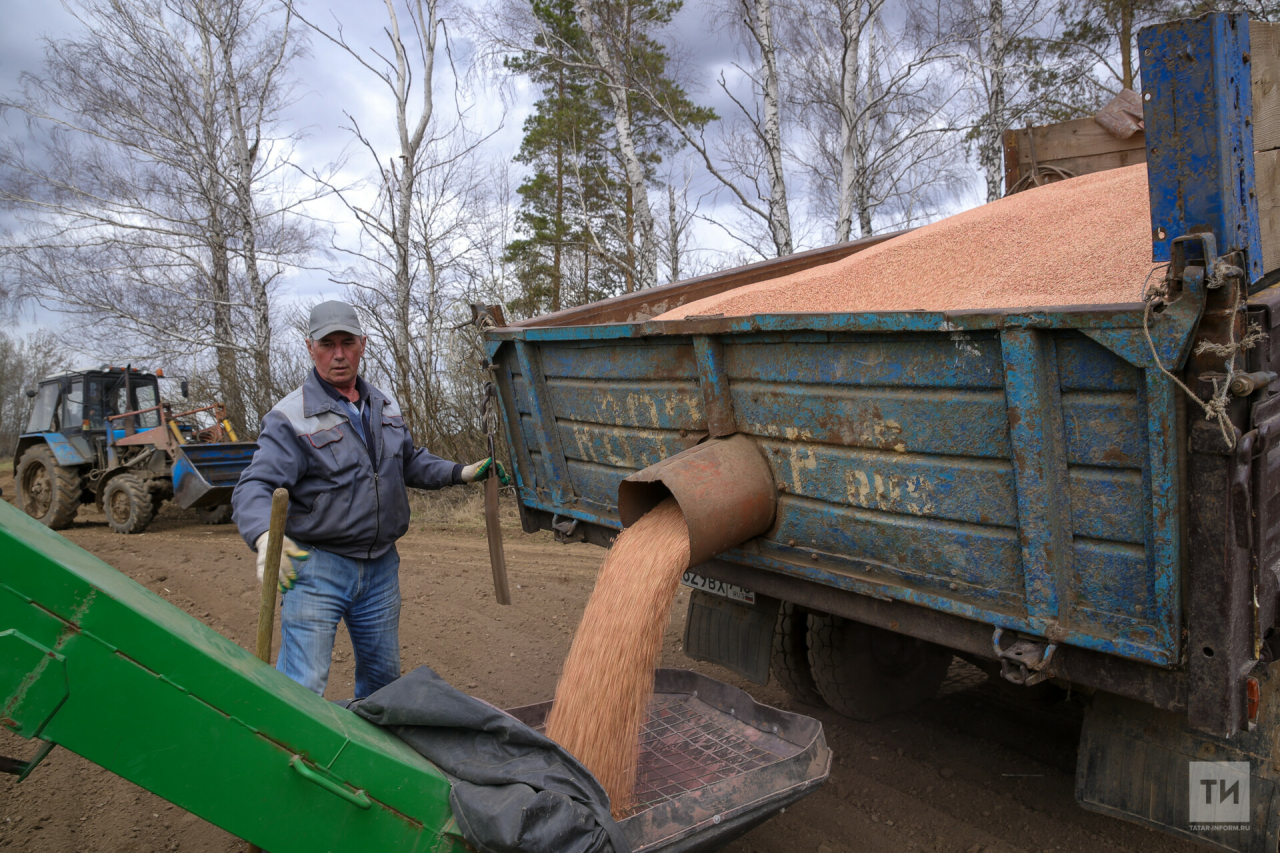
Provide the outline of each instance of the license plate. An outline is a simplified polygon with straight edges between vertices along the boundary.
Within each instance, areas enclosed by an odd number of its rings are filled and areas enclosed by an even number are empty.
[[[682,576],[681,583],[686,586],[738,601],[754,604],[756,599],[754,591],[735,585],[712,579],[706,578],[696,573],[689,571]]]

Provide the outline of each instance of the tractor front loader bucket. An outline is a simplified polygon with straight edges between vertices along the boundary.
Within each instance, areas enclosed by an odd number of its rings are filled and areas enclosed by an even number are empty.
[[[175,446],[172,470],[175,503],[184,508],[197,508],[212,507],[230,503],[232,492],[242,472],[249,464],[258,447],[255,442],[237,442],[233,443],[188,444]]]

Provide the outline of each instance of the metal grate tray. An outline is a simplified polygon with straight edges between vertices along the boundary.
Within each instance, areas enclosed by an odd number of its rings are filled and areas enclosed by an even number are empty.
[[[666,669],[657,671],[649,715],[641,735],[635,806],[619,823],[631,842],[633,853],[687,853],[718,848],[772,816],[822,783],[829,773],[830,755],[818,721],[758,704],[747,693],[697,673]],[[551,702],[511,710],[512,714],[534,728],[543,729]]]

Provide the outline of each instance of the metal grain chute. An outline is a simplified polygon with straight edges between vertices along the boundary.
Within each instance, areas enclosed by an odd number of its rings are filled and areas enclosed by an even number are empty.
[[[777,491],[769,465],[754,440],[743,434],[721,439],[714,439],[690,448],[627,477],[618,486],[618,508],[623,525],[628,527],[668,496],[674,497],[683,512],[689,529],[691,565],[696,565],[767,531],[772,527],[776,513]]]

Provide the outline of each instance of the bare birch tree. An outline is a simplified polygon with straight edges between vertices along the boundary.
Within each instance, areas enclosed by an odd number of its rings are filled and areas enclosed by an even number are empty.
[[[201,33],[212,33],[217,46],[218,68],[227,121],[228,161],[227,178],[234,203],[239,246],[252,321],[255,409],[264,413],[281,395],[282,389],[273,376],[272,317],[270,294],[272,281],[284,272],[284,265],[277,263],[260,264],[259,245],[263,230],[273,231],[277,241],[266,244],[297,254],[304,253],[310,237],[305,228],[284,228],[281,223],[262,216],[255,188],[278,177],[286,165],[282,159],[271,156],[273,140],[263,137],[289,99],[290,85],[283,78],[292,60],[298,55],[298,44],[291,31],[292,18],[287,8],[278,26],[267,18],[274,15],[274,6],[247,5],[217,9],[216,17],[207,15],[205,7],[197,7],[198,19],[194,22]]]
[[[378,356],[386,359],[387,376],[411,430],[422,437],[428,416],[417,402],[422,389],[412,351],[416,323],[421,319],[432,325],[434,303],[428,300],[426,317],[420,319],[414,293],[423,272],[412,242],[420,182],[432,163],[428,162],[428,147],[435,141],[427,136],[434,115],[434,78],[437,46],[441,28],[438,0],[410,0],[400,9],[393,0],[384,0],[386,49],[356,47],[348,42],[340,26],[332,33],[303,18],[314,30],[351,57],[384,87],[393,102],[396,151],[386,156],[353,113],[346,112],[351,131],[372,162],[376,196],[371,204],[358,192],[338,189],[338,196],[359,224],[362,240],[357,248],[340,250],[353,254],[366,268],[364,277],[348,277],[375,328]]]
[[[453,327],[467,318],[466,300],[475,275],[478,234],[484,233],[488,168],[478,159],[481,138],[466,130],[459,115],[441,123],[436,110],[436,68],[444,26],[438,0],[385,0],[384,48],[353,46],[338,26],[332,34],[311,21],[306,22],[381,83],[393,106],[390,128],[378,117],[370,122],[348,111],[349,130],[366,154],[374,176],[367,186],[334,189],[360,229],[357,242],[334,247],[351,262],[333,280],[347,286],[352,300],[361,308],[372,341],[366,356],[372,373],[388,382],[415,437],[439,452],[451,452],[475,442],[457,400],[472,400],[475,377],[459,374],[452,358]],[[380,139],[394,138],[394,150],[381,150]]]
[[[44,73],[24,77],[23,97],[0,105],[27,118],[28,141],[8,140],[0,149],[0,203],[15,213],[20,224],[3,248],[5,264],[23,286],[20,295],[82,319],[77,341],[115,360],[124,356],[179,357],[215,352],[220,393],[239,427],[261,412],[273,386],[269,360],[258,364],[256,353],[271,344],[245,332],[263,320],[270,331],[269,284],[257,273],[256,304],[246,285],[248,266],[266,260],[276,274],[307,251],[307,230],[287,222],[292,205],[289,190],[277,181],[287,139],[276,131],[280,110],[287,102],[286,68],[301,48],[263,0],[157,0],[127,4],[87,0],[70,8],[86,30],[76,37],[47,41]],[[232,153],[235,132],[229,114],[232,83],[249,118],[240,129],[254,135],[255,156],[239,169]],[[247,223],[271,237],[244,242]],[[245,373],[240,362],[246,357],[259,368]]]
[[[607,0],[573,0],[579,20],[593,51],[595,64],[604,81],[613,109],[612,117],[618,154],[623,166],[628,193],[627,201],[636,236],[636,256],[634,266],[634,289],[652,288],[657,282],[657,245],[654,219],[648,193],[649,179],[637,145],[633,123],[630,76],[615,43],[609,36],[625,32],[618,18],[629,18],[630,0],[612,3]]]
[[[646,90],[687,143],[700,155],[709,174],[735,198],[741,210],[747,214],[747,232],[750,236],[752,222],[764,228],[772,250],[766,253],[752,236],[742,239],[741,229],[718,222],[760,255],[786,256],[796,250],[786,172],[787,149],[784,137],[784,116],[779,67],[780,49],[774,0],[724,0],[714,19],[727,23],[740,34],[742,49],[747,53],[746,64],[734,63],[739,77],[746,82],[747,92],[741,93],[722,71],[716,83],[736,108],[735,119],[723,122],[717,139],[710,143],[699,128],[689,127],[652,89]]]
[[[1042,0],[948,0],[929,7],[919,3],[917,21],[928,28],[931,37],[954,43],[951,64],[959,75],[966,102],[966,140],[976,148],[978,163],[984,177],[986,201],[993,201],[1003,195],[1004,163],[1003,135],[1007,130],[1041,120],[1058,120],[1080,114],[1079,107],[1070,107],[1070,91],[1083,70],[1050,59],[1051,46],[1060,28],[1059,7]]]
[[[698,154],[706,170],[721,189],[728,192],[745,215],[744,222],[714,222],[754,254],[765,257],[789,255],[796,248],[786,179],[783,105],[778,64],[779,53],[774,0],[721,0],[713,16],[717,25],[726,24],[741,35],[741,48],[747,54],[745,63],[734,63],[735,80],[722,71],[716,83],[735,108],[734,117],[718,123],[719,132],[707,137],[707,123],[717,117],[710,110],[690,111],[682,92],[676,100],[661,82],[639,74],[632,83],[637,95],[646,99],[670,127]],[[771,244],[767,251],[762,244],[762,239]],[[746,92],[740,91],[744,80]]]
[[[785,65],[796,125],[807,138],[799,147],[801,160],[808,165],[816,208],[832,216],[835,242],[875,233],[879,219],[886,225],[903,226],[927,217],[958,187],[962,176],[954,153],[956,89],[943,84],[944,63],[953,48],[944,38],[916,39],[917,28],[908,25],[909,9],[880,0],[827,0],[792,5],[786,41],[790,61]]]

